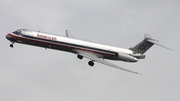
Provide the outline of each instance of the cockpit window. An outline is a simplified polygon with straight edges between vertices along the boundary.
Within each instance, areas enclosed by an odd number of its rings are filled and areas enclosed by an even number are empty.
[[[19,33],[16,31],[12,33],[17,34]]]
[[[17,31],[13,32],[13,33],[17,35],[21,35],[21,31]]]

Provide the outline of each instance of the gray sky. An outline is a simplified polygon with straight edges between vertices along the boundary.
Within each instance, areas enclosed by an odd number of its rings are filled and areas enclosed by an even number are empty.
[[[29,0],[0,0],[0,18],[1,38],[0,42],[2,47],[1,46],[0,77],[0,101],[73,101],[120,101],[118,100],[127,101],[180,101],[180,72],[180,62],[179,64],[180,56],[179,51],[180,47],[179,43],[180,21],[180,0],[152,0],[148,1],[140,0],[93,0],[89,1],[85,0],[33,0],[35,1]],[[111,62],[128,69],[140,72],[142,75],[137,75],[125,72],[97,63],[92,69],[87,65],[88,59],[78,60],[74,54],[51,50],[46,50],[42,48],[19,44],[15,44],[13,50],[9,46],[10,42],[6,40],[5,35],[20,28],[24,28],[43,31],[65,36],[65,29],[70,29],[72,34],[78,38],[115,46],[128,48],[133,46],[143,39],[144,34],[149,34],[158,39],[162,43],[174,49],[176,51],[170,51],[154,45],[146,54],[147,55],[146,59],[138,61],[137,63],[126,63],[119,61]]]

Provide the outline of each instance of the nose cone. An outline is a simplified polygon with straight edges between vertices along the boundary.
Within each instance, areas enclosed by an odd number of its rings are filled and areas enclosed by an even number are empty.
[[[6,37],[9,41],[11,38],[12,37],[8,34],[7,33]]]

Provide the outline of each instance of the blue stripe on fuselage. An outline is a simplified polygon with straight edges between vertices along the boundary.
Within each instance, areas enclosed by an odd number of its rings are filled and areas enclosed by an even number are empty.
[[[32,36],[22,34],[21,36],[27,38],[35,40],[49,42],[55,44],[60,44],[67,47],[72,47],[76,48],[80,49],[78,48],[82,49],[86,49],[94,51],[102,52],[103,53],[110,54],[115,56],[117,53],[115,52],[104,50],[90,47],[78,45],[76,44],[74,44],[63,42],[52,40],[45,39]]]

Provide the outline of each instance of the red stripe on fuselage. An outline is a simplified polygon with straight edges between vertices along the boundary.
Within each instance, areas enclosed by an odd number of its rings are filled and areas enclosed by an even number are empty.
[[[116,56],[113,54],[109,54],[106,52],[101,52],[97,50],[94,50],[90,49],[92,50],[83,48],[73,46],[60,44],[51,42],[44,41],[36,39],[31,39],[23,37],[20,37],[20,36],[9,33],[8,36],[9,36],[16,39],[17,40],[18,39],[23,41],[27,41],[25,40],[30,41],[37,42],[49,45],[52,45],[64,47],[75,49],[86,51],[92,52],[96,53],[101,54],[112,56]],[[48,47],[46,48],[50,48],[52,47]]]

